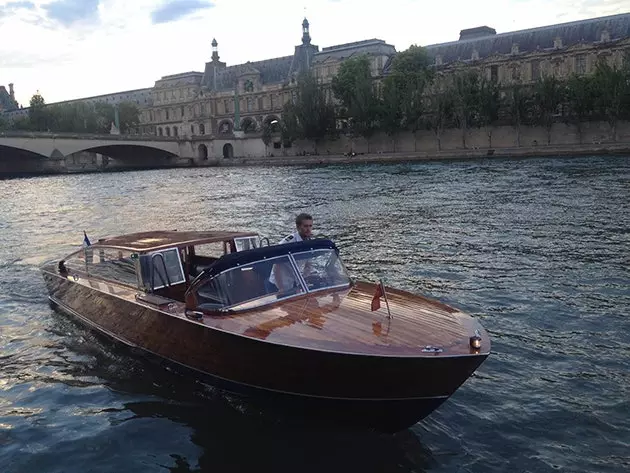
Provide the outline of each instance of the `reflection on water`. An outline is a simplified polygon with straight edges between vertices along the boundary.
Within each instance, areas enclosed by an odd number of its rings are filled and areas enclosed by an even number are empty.
[[[630,244],[630,158],[596,157],[589,158],[512,160],[262,169],[188,169],[20,179],[0,182],[0,472],[153,471],[195,472],[260,470],[265,471],[535,472],[560,471],[624,472],[630,470],[630,376],[630,305],[628,251]],[[438,298],[478,316],[493,338],[493,354],[453,397],[421,424],[394,436],[365,433],[346,433],[279,419],[238,398],[229,397],[192,378],[117,346],[50,310],[38,264],[68,253],[81,244],[83,229],[93,238],[157,228],[251,230],[278,239],[290,230],[295,213],[305,210],[314,214],[316,229],[334,238],[352,275],[367,279],[385,278],[387,283]],[[373,326],[375,333],[387,331],[385,321]]]

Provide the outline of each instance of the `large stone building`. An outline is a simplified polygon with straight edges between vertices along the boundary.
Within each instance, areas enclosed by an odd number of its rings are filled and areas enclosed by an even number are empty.
[[[302,25],[302,42],[295,47],[293,55],[230,66],[220,60],[217,40],[212,40],[212,55],[203,72],[191,72],[163,77],[155,83],[152,96],[152,106],[144,110],[141,119],[143,133],[151,133],[160,136],[193,136],[208,135],[223,138],[244,135],[261,130],[264,123],[271,123],[279,119],[283,106],[290,100],[294,92],[297,75],[302,71],[311,70],[322,83],[329,83],[344,59],[364,54],[370,55],[374,76],[380,75],[396,51],[394,47],[381,40],[375,39],[321,48],[311,43],[309,24],[305,18]]]
[[[499,34],[492,28],[485,26],[460,31],[460,39],[452,42],[425,46],[438,70],[448,73],[463,68],[476,68],[484,73],[487,78],[495,81],[504,86],[509,86],[516,83],[526,84],[531,83],[545,75],[552,75],[560,79],[568,77],[573,74],[582,75],[593,72],[598,61],[605,59],[611,64],[620,65],[624,59],[624,55],[630,52],[630,13],[622,14],[524,30]]]
[[[295,93],[296,78],[301,71],[310,70],[326,88],[331,101],[330,83],[344,60],[364,54],[370,58],[373,76],[377,78],[387,74],[397,50],[379,38],[321,48],[312,44],[308,20],[302,22],[302,42],[287,56],[231,66],[220,60],[217,40],[212,40],[212,54],[202,72],[188,72],[161,77],[151,88],[109,94],[73,101],[117,103],[130,100],[141,106],[141,122],[140,133],[193,139],[201,157],[209,156],[255,155],[261,153],[259,132],[265,123],[273,123],[279,119],[283,107]],[[531,83],[547,73],[564,79],[572,74],[587,74],[593,71],[597,61],[604,59],[613,64],[620,64],[625,54],[630,54],[630,13],[622,14],[499,34],[492,27],[484,26],[462,30],[457,41],[425,46],[437,70],[445,76],[463,68],[474,68],[505,87],[518,83]],[[0,87],[0,107],[10,108],[12,96]],[[283,146],[277,133],[273,138],[272,150]],[[9,116],[28,113],[28,108],[8,112]],[[242,145],[246,141],[256,141],[257,145]],[[256,140],[242,140],[253,135]],[[237,140],[241,143],[237,148],[233,147]]]
[[[309,68],[323,84],[329,84],[343,61],[357,55],[366,54],[370,57],[373,76],[379,77],[387,73],[396,49],[382,40],[374,39],[322,48],[312,45],[308,21],[304,19],[301,44],[295,47],[293,55],[232,66],[220,61],[217,40],[212,41],[212,60],[206,63],[204,72],[191,72],[163,77],[155,83],[152,95],[152,105],[144,110],[142,116],[143,132],[164,136],[190,136],[207,135],[222,138],[260,130],[264,123],[278,120],[284,104],[291,100],[297,73]],[[620,64],[626,52],[630,50],[630,13],[499,34],[492,28],[484,26],[461,31],[458,41],[425,46],[437,69],[444,74],[465,68],[473,67],[483,72],[487,78],[506,86],[515,83],[531,83],[546,73],[562,78],[574,74],[588,74],[593,70],[597,61],[604,58],[613,63]]]

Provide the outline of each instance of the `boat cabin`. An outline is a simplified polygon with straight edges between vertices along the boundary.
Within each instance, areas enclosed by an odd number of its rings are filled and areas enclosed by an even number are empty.
[[[349,287],[351,283],[347,272],[338,255],[338,250],[332,241],[324,239],[270,246],[268,241],[255,233],[223,232],[164,232],[139,233],[103,239],[74,253],[59,263],[59,270],[71,274],[80,274],[130,287],[140,291],[139,299],[185,302],[188,310],[199,314],[245,310],[316,291]]]

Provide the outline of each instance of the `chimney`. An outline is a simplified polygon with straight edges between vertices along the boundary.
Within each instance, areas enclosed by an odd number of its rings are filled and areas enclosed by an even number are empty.
[[[461,30],[459,41],[466,40],[487,37],[496,35],[496,29],[486,26],[477,27],[468,29]]]
[[[11,83],[9,85],[9,92],[12,99],[15,100],[14,91],[14,85],[15,84]]]

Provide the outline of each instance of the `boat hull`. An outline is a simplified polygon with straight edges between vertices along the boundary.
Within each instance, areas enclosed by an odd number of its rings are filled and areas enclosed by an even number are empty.
[[[401,357],[381,356],[307,349],[264,341],[220,330],[119,296],[115,285],[104,291],[102,283],[83,284],[50,271],[42,271],[52,301],[63,311],[76,317],[93,328],[130,346],[135,347],[194,371],[221,389],[262,400],[289,412],[296,412],[316,419],[392,432],[409,427],[433,412],[465,381],[486,358],[488,354],[474,354],[463,356],[430,355]]]

